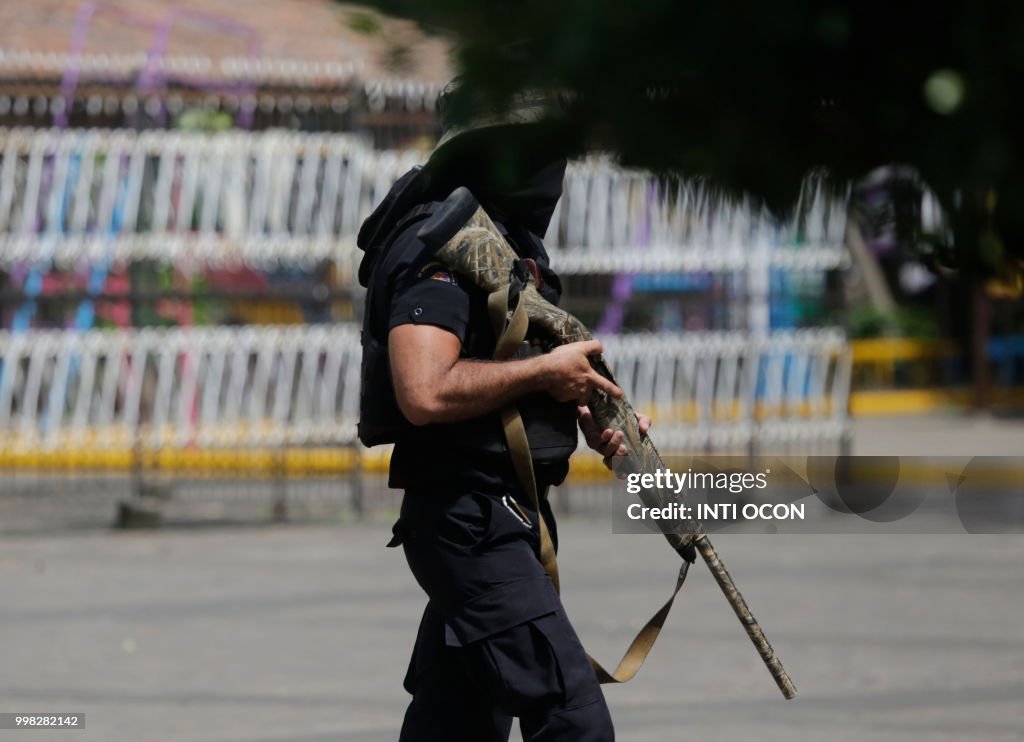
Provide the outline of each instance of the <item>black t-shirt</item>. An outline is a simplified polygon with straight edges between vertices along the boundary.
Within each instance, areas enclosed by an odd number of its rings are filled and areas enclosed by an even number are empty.
[[[484,292],[449,270],[434,257],[415,234],[423,222],[416,220],[403,227],[385,251],[371,279],[373,302],[367,308],[376,335],[384,342],[390,329],[405,324],[427,324],[445,329],[460,338],[462,358],[490,358],[495,344],[495,336],[488,317]],[[479,443],[484,440],[503,441],[503,433],[498,413],[492,413],[470,421],[410,427],[407,434],[396,443],[391,460],[389,486],[404,489],[457,489],[498,494],[520,490],[509,455],[481,450]],[[568,460],[546,464],[535,464],[536,476],[540,486],[560,483],[567,473]]]

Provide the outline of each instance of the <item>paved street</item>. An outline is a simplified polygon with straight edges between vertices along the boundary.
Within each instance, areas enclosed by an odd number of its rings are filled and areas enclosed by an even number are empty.
[[[264,513],[241,527],[186,527],[186,523],[219,521],[175,519],[162,531],[115,532],[108,529],[113,503],[100,500],[91,518],[68,521],[56,516],[80,494],[73,487],[32,508],[30,496],[1,498],[0,518],[21,524],[0,532],[0,712],[85,712],[88,726],[83,732],[0,731],[0,740],[244,742],[394,742],[407,698],[400,686],[423,600],[398,551],[384,549],[393,499],[375,510],[368,524],[267,526]],[[941,742],[1021,740],[1024,734],[1024,539],[1019,535],[719,535],[714,542],[800,689],[796,700],[784,702],[704,566],[696,565],[653,657],[632,684],[607,690],[620,738],[626,742],[819,740]],[[589,650],[607,664],[616,661],[634,632],[668,595],[677,559],[657,536],[611,535],[608,520],[580,515],[563,520],[562,570],[566,604]],[[1021,422],[969,417],[856,421],[856,453],[950,454],[1017,453],[1024,449]]]
[[[382,548],[388,533],[383,526],[289,526],[234,530],[168,530],[158,533],[95,533],[6,539],[0,546],[1,711],[73,711],[87,714],[86,732],[0,732],[0,739],[156,740],[294,742],[394,740],[406,698],[399,686],[422,601],[399,553]],[[697,564],[653,658],[632,684],[608,690],[621,740],[643,742],[659,740],[1024,740],[1024,540],[1017,536],[732,536],[717,536],[716,544],[801,690],[796,701],[783,701],[706,570]],[[675,557],[657,537],[609,535],[605,522],[577,519],[564,525],[563,577],[568,608],[592,654],[612,663],[642,620],[663,600],[673,580]]]
[[[1019,416],[970,415],[962,413],[950,412],[916,416],[854,418],[851,422],[853,434],[853,453],[859,455],[945,456],[1024,456],[1024,420]]]

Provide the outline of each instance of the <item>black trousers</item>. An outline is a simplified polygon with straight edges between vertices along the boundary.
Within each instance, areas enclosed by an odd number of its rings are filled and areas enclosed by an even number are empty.
[[[519,717],[524,742],[612,742],[615,734],[601,688],[552,584],[536,558],[539,545],[538,513],[511,497],[469,493],[407,492],[391,546],[402,543],[411,570],[429,599],[421,621],[404,687],[414,696],[405,715],[400,742],[507,742],[513,717]]]

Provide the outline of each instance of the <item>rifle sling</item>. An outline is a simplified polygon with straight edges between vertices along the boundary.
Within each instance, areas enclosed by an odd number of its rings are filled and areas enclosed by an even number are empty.
[[[547,499],[547,491],[538,492],[529,443],[522,418],[516,406],[511,403],[500,411],[506,441],[518,479],[530,499],[539,521],[540,541],[539,559],[557,592],[561,592],[556,554],[548,528],[540,507],[541,498]],[[677,578],[676,584],[668,600],[646,623],[634,639],[614,671],[609,672],[588,653],[588,657],[600,683],[625,683],[634,677],[652,649],[687,575],[689,562],[683,559]],[[496,360],[505,360],[511,357],[524,341],[529,322],[525,307],[518,300],[518,291],[513,295],[514,307],[509,309],[511,285],[507,285],[488,296],[488,311],[498,339],[494,355]]]

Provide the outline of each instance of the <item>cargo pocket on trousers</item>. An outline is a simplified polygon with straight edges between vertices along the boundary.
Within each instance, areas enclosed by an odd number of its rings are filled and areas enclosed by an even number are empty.
[[[600,689],[585,652],[563,611],[555,611],[535,618],[512,628],[481,640],[475,649],[476,661],[484,663],[498,704],[504,712],[517,716],[534,713],[541,708],[567,709],[588,704],[600,698]]]
[[[561,706],[565,697],[558,660],[550,641],[536,624],[540,617],[480,640],[466,648],[470,652],[481,678],[493,695],[496,705],[506,714],[517,716],[531,713],[542,707]]]

